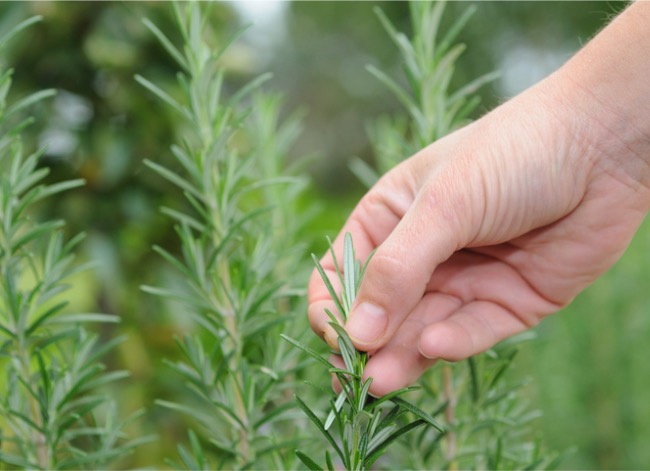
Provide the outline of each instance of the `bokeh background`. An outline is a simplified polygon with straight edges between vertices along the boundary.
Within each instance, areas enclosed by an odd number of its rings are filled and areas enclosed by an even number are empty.
[[[176,66],[140,21],[145,15],[174,38],[169,4],[148,2],[20,2],[0,4],[0,29],[36,13],[44,20],[12,42],[2,59],[15,68],[13,97],[45,88],[58,88],[58,96],[33,110],[37,122],[26,131],[29,146],[47,146],[43,164],[52,167],[52,180],[82,177],[88,182],[84,188],[58,197],[41,210],[50,217],[66,219],[69,233],[86,232],[81,258],[99,261],[95,270],[73,281],[73,308],[119,314],[123,320],[119,327],[106,327],[106,337],[125,334],[128,338],[108,361],[111,368],[128,368],[132,378],[115,391],[126,413],[146,406],[147,412],[136,433],[158,433],[159,439],[142,449],[132,460],[135,467],[161,462],[175,440],[184,438],[185,431],[169,413],[154,406],[152,401],[179,386],[161,361],[177,354],[172,334],[182,328],[182,317],[169,315],[156,299],[139,290],[165,268],[150,246],[157,243],[174,251],[177,237],[157,208],[178,195],[142,164],[145,158],[169,163],[175,116],[133,80],[138,73],[161,85],[174,88]],[[324,234],[334,235],[363,191],[347,167],[354,156],[373,162],[364,126],[380,116],[400,110],[394,97],[364,69],[367,63],[399,75],[398,54],[372,11],[377,2],[268,2],[223,2],[215,4],[210,14],[216,30],[224,40],[246,22],[254,24],[231,49],[224,60],[230,91],[262,72],[274,73],[266,88],[286,94],[287,111],[304,110],[304,130],[292,154],[293,159],[308,159],[313,184],[303,201],[305,208],[320,207],[312,226],[314,251],[323,249],[319,242]],[[528,343],[513,374],[531,378],[527,393],[544,415],[536,425],[550,449],[570,451],[560,467],[567,469],[637,469],[650,467],[650,289],[650,228],[645,223],[620,263],[560,314],[541,323],[538,340]],[[621,2],[483,2],[475,3],[478,9],[459,38],[468,48],[457,64],[455,87],[491,70],[501,70],[501,78],[481,90],[482,102],[477,117],[555,70],[626,4]],[[409,32],[407,5],[403,2],[380,2],[380,6],[401,30]],[[448,24],[474,2],[449,3],[443,23]]]

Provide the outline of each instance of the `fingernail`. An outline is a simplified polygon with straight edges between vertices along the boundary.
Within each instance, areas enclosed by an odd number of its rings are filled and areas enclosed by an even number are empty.
[[[438,356],[429,354],[430,353],[425,353],[421,340],[418,345],[418,350],[421,355],[426,358],[430,360],[438,360],[439,358]]]
[[[338,339],[338,335],[334,329],[331,326],[327,325],[323,332],[323,337],[327,344],[334,350],[339,351]]]
[[[436,360],[439,358],[436,356],[431,356],[424,353],[420,350],[420,354],[424,357],[430,360]]]
[[[386,330],[388,322],[388,318],[384,310],[372,304],[366,302],[361,304],[354,310],[346,324],[346,329],[354,343],[365,345],[369,345],[381,338]]]

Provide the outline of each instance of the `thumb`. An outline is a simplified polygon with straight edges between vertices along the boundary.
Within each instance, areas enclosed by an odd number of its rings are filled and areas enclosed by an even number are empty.
[[[373,351],[385,345],[422,299],[436,266],[446,260],[458,249],[466,245],[469,240],[471,207],[470,192],[463,190],[465,182],[453,178],[454,172],[440,171],[437,176],[433,176],[419,192],[401,220],[378,248],[368,264],[356,299],[346,325],[346,329],[356,348],[363,351]]]

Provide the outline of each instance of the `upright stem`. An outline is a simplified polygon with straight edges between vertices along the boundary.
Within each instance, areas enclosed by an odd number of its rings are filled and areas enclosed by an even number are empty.
[[[46,437],[44,433],[39,433],[34,436],[31,434],[35,431],[31,430],[27,441],[32,440],[35,445],[36,457],[38,464],[41,469],[51,469],[52,467],[50,452],[49,453]],[[24,343],[23,339],[19,339],[17,351],[22,371],[18,372],[28,385],[32,376],[30,365],[30,360],[28,350]],[[44,426],[36,399],[31,394],[27,394],[29,405],[29,409],[32,421],[43,429]]]
[[[251,461],[251,450],[249,444],[249,419],[243,394],[244,380],[242,373],[241,362],[241,355],[240,336],[239,336],[234,313],[226,319],[226,323],[230,332],[233,344],[232,346],[233,350],[232,360],[229,369],[233,377],[231,384],[231,392],[233,399],[235,411],[243,426],[240,426],[238,431],[239,435],[238,448],[240,459],[240,466],[244,466]]]
[[[228,330],[230,342],[231,357],[229,368],[233,379],[231,385],[230,391],[235,411],[243,426],[240,425],[238,431],[239,437],[238,444],[240,460],[240,466],[244,466],[250,462],[252,457],[249,443],[250,439],[249,434],[249,419],[244,397],[244,381],[242,364],[242,345],[240,331],[237,321],[236,310],[236,306],[230,305],[225,321],[225,325]],[[226,259],[220,261],[219,271],[221,275],[221,280],[224,285],[225,289],[231,290],[229,266]]]
[[[447,404],[445,412],[446,421],[449,427],[446,436],[446,444],[445,457],[448,464],[448,470],[455,471],[458,469],[458,464],[456,461],[457,446],[455,429],[455,408],[457,403],[457,399],[454,388],[453,381],[453,371],[451,365],[445,365],[442,370],[443,378],[444,393]]]

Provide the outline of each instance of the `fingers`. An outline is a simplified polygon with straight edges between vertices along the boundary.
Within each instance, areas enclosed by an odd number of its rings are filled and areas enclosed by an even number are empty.
[[[379,349],[388,342],[421,299],[437,265],[448,259],[458,248],[464,246],[471,239],[472,227],[472,209],[477,207],[468,198],[480,198],[480,190],[472,194],[464,190],[464,182],[458,181],[454,171],[449,172],[441,168],[439,174],[433,176],[431,184],[421,190],[411,206],[392,232],[382,243],[369,263],[346,328],[357,349],[368,351]]]
[[[431,359],[441,358],[450,361],[458,361],[487,350],[502,340],[528,329],[530,325],[521,321],[520,318],[499,304],[486,301],[473,301],[463,306],[446,319],[429,325],[422,331],[419,341],[419,350],[422,355]]]
[[[482,216],[484,202],[480,171],[463,172],[465,159],[442,160],[434,165],[431,149],[426,149],[389,172],[360,202],[333,243],[333,250],[338,259],[342,258],[344,236],[348,231],[352,234],[357,257],[363,261],[377,247],[375,254],[370,261],[352,310],[345,327],[357,349],[367,351],[377,350],[386,344],[422,298],[436,266],[447,259],[458,249],[470,241]],[[334,306],[324,302],[332,297],[315,273],[309,285],[309,314],[312,328],[324,338],[333,336],[328,326],[329,318],[322,310]],[[322,260],[323,267],[338,293],[341,283],[336,283],[334,262],[329,252]],[[443,152],[450,144],[437,145],[436,152]]]
[[[374,378],[369,392],[377,397],[412,384],[439,359],[458,361],[487,350],[503,339],[525,330],[530,327],[508,310],[495,303],[483,301],[475,301],[465,304],[457,297],[438,293],[430,293],[425,296],[387,344],[371,356],[364,371],[364,379]]]
[[[375,248],[386,239],[407,211],[413,200],[416,184],[410,179],[408,166],[404,164],[399,166],[383,178],[359,203],[337,237],[331,245],[338,261],[342,262],[344,238],[346,233],[352,234],[356,257],[364,262]],[[340,318],[341,314],[336,310],[336,306],[319,273],[315,269],[311,276],[308,289],[309,315],[310,324],[313,330],[333,347],[338,349],[333,331],[329,325],[330,319],[324,309],[328,309]],[[323,257],[320,262],[336,293],[341,292],[341,285],[336,273],[334,262],[329,250]]]
[[[461,304],[460,300],[452,296],[437,293],[426,295],[418,304],[411,315],[401,326],[395,335],[386,345],[371,356],[364,371],[364,379],[373,378],[369,392],[376,397],[380,397],[392,391],[408,386],[417,380],[436,360],[425,357],[420,353],[418,346],[421,333],[426,326],[443,320],[450,316]]]
[[[339,350],[336,333],[330,324],[332,321],[330,314],[336,318],[341,325],[344,325],[344,320],[337,307],[337,303],[332,298],[329,291],[324,283],[318,270],[314,269],[310,278],[308,294],[308,316],[311,328],[318,335],[334,350]],[[324,272],[328,279],[335,293],[339,293],[342,289],[340,280],[336,273],[330,252],[329,251],[321,262]]]
[[[311,329],[318,335],[333,349],[339,350],[336,333],[330,324],[331,320],[327,312],[331,313],[338,319],[339,323],[344,324],[337,310],[336,303],[330,299],[325,299],[320,301],[316,301],[309,305],[308,309],[308,313]]]

